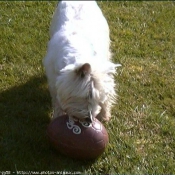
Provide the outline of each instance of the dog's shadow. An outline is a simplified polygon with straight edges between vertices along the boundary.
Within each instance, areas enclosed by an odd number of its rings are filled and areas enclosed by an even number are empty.
[[[34,77],[24,84],[7,90],[0,94],[0,160],[0,171],[5,170],[9,170],[13,172],[18,171],[70,171],[68,172],[77,171],[82,172],[91,165],[94,161],[82,161],[74,160],[59,154],[54,151],[50,145],[46,133],[46,129],[50,121],[49,115],[51,112],[51,102],[49,93],[47,89],[46,80],[45,75],[40,77]]]

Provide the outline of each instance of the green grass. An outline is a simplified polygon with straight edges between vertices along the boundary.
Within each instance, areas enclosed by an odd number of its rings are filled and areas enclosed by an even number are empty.
[[[175,48],[175,2],[98,2],[109,24],[111,32],[111,48],[114,54],[113,61],[122,64],[115,81],[119,83],[118,95],[119,94],[118,102],[112,110],[113,117],[111,121],[105,125],[109,134],[110,142],[104,154],[96,160],[92,161],[83,161],[73,160],[62,155],[56,154],[49,144],[46,135],[46,128],[50,121],[50,116],[52,111],[50,98],[42,64],[42,60],[46,52],[47,42],[49,38],[48,31],[51,18],[57,2],[19,2],[0,2],[0,103],[0,172],[7,170],[12,172],[21,171],[53,171],[80,172],[83,174],[118,174],[175,174]]]

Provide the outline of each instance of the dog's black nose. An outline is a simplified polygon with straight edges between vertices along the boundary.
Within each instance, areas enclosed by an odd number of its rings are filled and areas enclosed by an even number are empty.
[[[88,118],[85,119],[86,122],[91,123],[92,123],[92,119],[88,117]]]

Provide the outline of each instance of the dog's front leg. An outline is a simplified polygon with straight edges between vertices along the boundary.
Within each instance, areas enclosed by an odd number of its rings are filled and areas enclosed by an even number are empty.
[[[54,105],[53,118],[53,119],[60,116],[64,115],[64,112],[63,112],[59,103],[56,99],[55,101]]]
[[[53,119],[60,116],[64,114],[64,112],[63,112],[60,104],[57,98],[56,90],[55,87],[54,87],[50,85],[49,88],[50,94],[52,98],[53,113],[53,118],[52,116]]]
[[[109,121],[111,117],[111,105],[107,100],[103,103],[101,103],[99,104],[101,108],[100,113],[95,117],[98,119],[104,121]]]

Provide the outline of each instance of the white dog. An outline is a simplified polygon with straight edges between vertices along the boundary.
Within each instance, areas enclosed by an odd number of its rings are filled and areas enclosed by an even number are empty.
[[[111,116],[110,112],[113,101],[116,97],[114,80],[113,75],[115,72],[116,67],[120,66],[119,64],[115,64],[110,61],[111,55],[109,47],[110,47],[109,28],[107,22],[100,9],[95,1],[69,1],[67,2],[61,1],[57,7],[51,23],[50,32],[50,40],[48,44],[48,48],[47,53],[44,59],[44,63],[54,110],[53,118],[66,114],[75,119],[90,121],[95,117],[102,120],[109,120]]]

